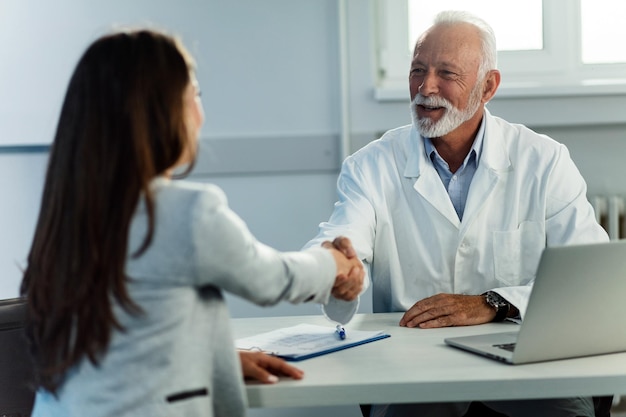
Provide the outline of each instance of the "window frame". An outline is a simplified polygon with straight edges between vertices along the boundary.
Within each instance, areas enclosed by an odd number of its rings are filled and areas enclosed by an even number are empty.
[[[498,51],[498,67],[502,74],[502,83],[495,98],[562,96],[626,94],[626,63],[612,64],[582,64],[580,0],[543,0],[544,49],[539,51]],[[376,39],[374,52],[376,65],[375,98],[380,101],[394,101],[406,99],[408,73],[411,59],[410,54],[402,46],[407,44],[408,32],[408,0],[375,0]]]

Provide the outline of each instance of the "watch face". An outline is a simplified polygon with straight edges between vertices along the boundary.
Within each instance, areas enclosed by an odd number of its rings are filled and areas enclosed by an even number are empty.
[[[508,304],[507,303],[505,299],[504,299],[498,294],[494,292],[488,292],[486,295],[486,299],[487,303],[497,308],[500,308]]]
[[[490,291],[485,294],[485,299],[487,303],[496,309],[496,315],[493,321],[501,321],[505,319],[510,309],[510,305],[505,299],[495,292]]]

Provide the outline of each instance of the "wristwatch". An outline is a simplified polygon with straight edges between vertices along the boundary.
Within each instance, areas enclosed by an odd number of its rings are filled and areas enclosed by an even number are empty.
[[[493,291],[488,291],[480,295],[483,295],[487,304],[494,308],[496,312],[495,318],[491,321],[498,322],[503,321],[507,316],[511,308],[511,304],[505,299],[497,293]]]

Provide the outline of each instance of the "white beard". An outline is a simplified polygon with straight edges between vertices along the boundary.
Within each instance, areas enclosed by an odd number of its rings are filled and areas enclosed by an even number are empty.
[[[476,84],[476,86],[472,89],[468,103],[465,109],[460,110],[452,105],[449,101],[444,98],[436,96],[422,96],[419,92],[411,103],[411,114],[414,126],[421,136],[429,138],[436,138],[441,137],[451,132],[468,120],[475,114],[481,104],[481,95],[480,84]],[[428,117],[418,118],[416,110],[416,105],[422,105],[430,107],[441,107],[445,108],[444,114],[438,122]]]

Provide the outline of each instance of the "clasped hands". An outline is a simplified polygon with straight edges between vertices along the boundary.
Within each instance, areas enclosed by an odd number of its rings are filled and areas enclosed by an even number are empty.
[[[351,301],[358,297],[361,292],[363,287],[364,271],[362,263],[358,258],[350,240],[346,237],[341,236],[334,239],[332,242],[328,241],[323,242],[322,246],[331,251],[334,257],[337,268],[337,273],[334,284],[331,291],[333,297],[346,301]]]

